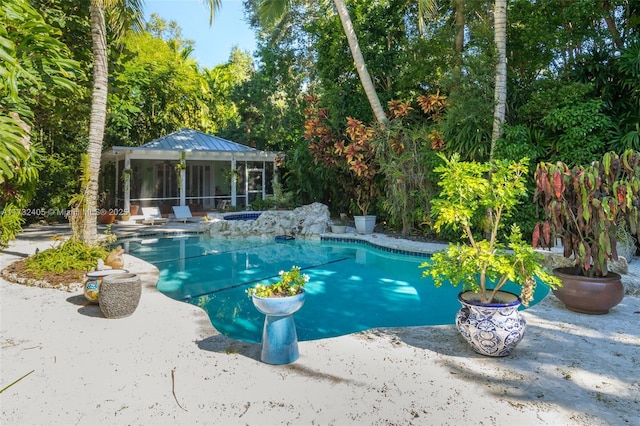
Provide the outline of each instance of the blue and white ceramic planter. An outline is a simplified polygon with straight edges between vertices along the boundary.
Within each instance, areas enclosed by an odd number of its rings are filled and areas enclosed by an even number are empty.
[[[264,323],[261,347],[261,361],[270,364],[287,364],[293,362],[298,359],[299,355],[297,334],[293,314],[301,308],[305,300],[305,291],[294,296],[267,298],[252,296],[252,300],[256,308],[262,313],[266,315]]]
[[[497,357],[507,356],[523,338],[526,327],[526,321],[520,314],[518,309],[521,304],[520,298],[515,294],[504,291],[498,291],[493,303],[483,303],[479,301],[476,293],[469,291],[459,293],[458,299],[462,305],[456,316],[456,326],[458,330],[475,351],[483,355]]]

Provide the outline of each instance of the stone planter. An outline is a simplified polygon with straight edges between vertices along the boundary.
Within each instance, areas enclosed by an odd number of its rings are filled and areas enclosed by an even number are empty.
[[[331,231],[332,233],[341,234],[345,233],[346,231],[346,225],[332,225],[334,224],[330,225]]]
[[[375,227],[376,219],[376,215],[368,215],[366,216],[354,216],[354,220],[356,229],[359,234],[372,234]]]
[[[86,280],[84,286],[84,295],[87,300],[92,303],[98,303],[99,293],[100,287],[104,277],[110,275],[115,274],[119,274],[128,273],[128,270],[122,269],[104,269],[106,270],[91,271],[86,274]]]
[[[526,327],[526,321],[518,311],[521,302],[519,297],[512,293],[504,291],[498,291],[492,303],[483,303],[479,301],[479,295],[471,291],[459,293],[458,299],[462,306],[456,316],[456,326],[458,330],[476,352],[486,356],[501,357],[509,355],[523,337]]]
[[[293,362],[298,359],[299,355],[297,334],[293,314],[301,308],[305,300],[305,291],[294,296],[266,298],[260,297],[253,295],[252,300],[257,310],[266,315],[264,323],[261,346],[261,361],[270,364],[287,364]]]
[[[101,311],[106,318],[121,318],[129,316],[133,313],[138,306],[142,290],[140,277],[137,274],[126,273],[120,274],[109,275],[104,278],[101,284],[98,298]]]

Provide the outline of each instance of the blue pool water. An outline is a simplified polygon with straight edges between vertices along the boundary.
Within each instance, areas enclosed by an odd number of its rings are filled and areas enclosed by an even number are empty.
[[[436,289],[430,279],[421,278],[421,271],[418,267],[427,257],[394,253],[356,242],[244,240],[217,239],[206,236],[179,236],[170,238],[150,238],[125,241],[127,252],[157,266],[160,271],[158,290],[172,298],[190,303],[203,308],[218,331],[232,338],[252,342],[260,342],[264,316],[257,311],[244,291],[257,283],[277,282],[279,271],[299,266],[311,277],[306,287],[307,295],[305,305],[294,315],[299,340],[311,340],[337,336],[379,327],[453,324],[456,312],[461,307],[456,297],[461,288],[446,286]],[[538,285],[535,303],[544,297],[548,291],[546,286]],[[510,283],[506,290],[518,293],[520,288]]]

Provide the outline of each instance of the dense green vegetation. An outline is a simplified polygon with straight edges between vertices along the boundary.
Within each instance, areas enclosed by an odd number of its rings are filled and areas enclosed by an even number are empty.
[[[420,29],[417,1],[393,0],[345,0],[363,57],[390,120],[386,127],[378,125],[355,68],[344,31],[332,2],[291,2],[292,7],[277,21],[260,21],[256,0],[245,0],[246,13],[259,39],[255,56],[234,50],[227,63],[211,69],[201,68],[191,57],[193,42],[183,39],[178,25],[154,16],[142,32],[122,32],[111,23],[130,21],[107,19],[109,94],[103,147],[115,145],[135,146],[187,126],[258,148],[286,152],[282,169],[283,190],[299,204],[315,201],[327,202],[333,212],[358,213],[355,187],[344,192],[344,184],[356,179],[343,162],[318,161],[305,134],[310,118],[308,99],[313,95],[331,137],[326,146],[355,141],[346,134],[352,119],[375,132],[371,146],[376,154],[376,191],[368,210],[397,230],[431,232],[429,200],[435,191],[437,152],[460,153],[463,160],[488,160],[491,151],[496,63],[493,23],[493,1],[439,2],[437,14],[430,14]],[[588,163],[610,150],[640,149],[640,4],[627,0],[585,0],[581,2],[509,0],[507,15],[507,84],[506,121],[494,154],[497,159],[518,160],[527,156],[531,163],[561,160],[570,165]],[[24,220],[65,220],[58,215],[22,215],[20,208],[66,210],[73,193],[77,193],[81,154],[88,150],[93,65],[89,1],[53,0],[19,0],[0,4],[0,138],[0,185],[4,186],[0,204],[0,243],[12,239]],[[534,225],[531,203],[512,217],[527,235]],[[534,185],[528,180],[529,198]]]
[[[109,252],[105,245],[88,246],[84,244],[77,239],[70,239],[64,242],[59,242],[55,247],[38,253],[26,259],[26,269],[40,279],[47,273],[60,273],[70,270],[82,272],[87,272],[95,269],[98,259],[105,259]]]

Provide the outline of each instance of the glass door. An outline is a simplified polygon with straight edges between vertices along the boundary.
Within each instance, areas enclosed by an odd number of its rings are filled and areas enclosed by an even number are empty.
[[[247,206],[253,201],[257,199],[264,199],[264,169],[253,168],[247,169],[246,190],[246,196]]]

